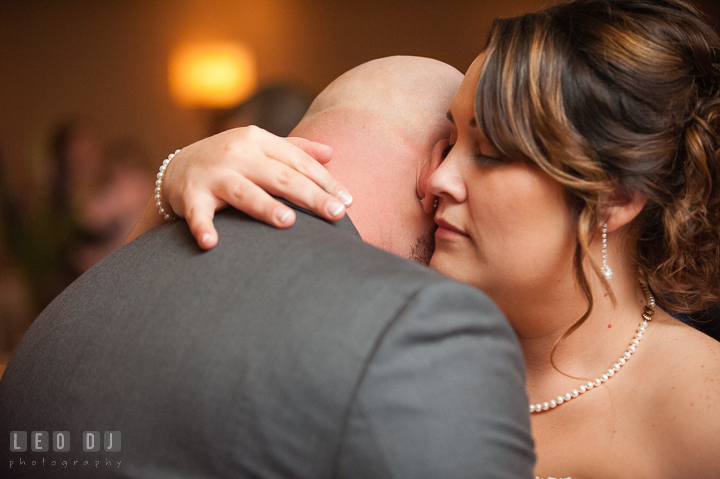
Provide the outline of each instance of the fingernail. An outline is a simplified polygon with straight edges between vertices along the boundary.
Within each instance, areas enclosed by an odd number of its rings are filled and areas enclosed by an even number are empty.
[[[276,216],[279,222],[279,223],[283,224],[289,219],[292,214],[291,210],[287,209],[289,210],[279,210],[276,212]]]
[[[341,203],[334,201],[329,201],[326,206],[327,211],[331,214],[330,215],[334,217],[339,215],[344,209],[344,207]]]
[[[352,204],[353,200],[352,196],[346,190],[342,189],[338,191],[336,195],[339,200],[346,206],[350,206]]]
[[[203,245],[207,245],[207,243],[210,238],[210,234],[208,233],[207,233],[203,235],[201,239],[201,244]]]

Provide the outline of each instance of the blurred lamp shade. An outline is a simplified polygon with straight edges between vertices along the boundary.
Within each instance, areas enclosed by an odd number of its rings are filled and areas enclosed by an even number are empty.
[[[225,42],[223,43],[189,44],[181,45],[173,51],[169,64],[169,84],[172,97],[179,105],[188,107],[225,108],[236,105],[253,93],[257,85],[257,79],[254,56],[249,48],[239,43]]]

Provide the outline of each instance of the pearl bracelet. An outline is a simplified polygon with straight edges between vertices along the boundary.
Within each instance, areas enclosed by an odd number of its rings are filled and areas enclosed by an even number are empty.
[[[159,169],[157,176],[155,192],[154,198],[155,200],[155,204],[161,217],[168,221],[174,218],[174,216],[165,210],[162,205],[162,185],[166,169],[169,163],[181,150],[179,149],[174,152],[170,154],[167,159],[165,159]]]

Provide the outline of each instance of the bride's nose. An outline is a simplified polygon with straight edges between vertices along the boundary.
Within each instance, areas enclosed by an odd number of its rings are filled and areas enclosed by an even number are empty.
[[[454,202],[461,203],[467,199],[467,190],[459,167],[458,154],[451,150],[447,157],[443,160],[435,171],[430,176],[427,183],[429,192],[433,195],[443,198],[451,198]]]

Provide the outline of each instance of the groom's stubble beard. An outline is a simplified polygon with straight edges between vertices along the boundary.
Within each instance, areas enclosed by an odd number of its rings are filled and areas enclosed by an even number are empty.
[[[435,249],[435,231],[437,227],[436,225],[423,235],[417,238],[415,243],[411,248],[409,259],[421,264],[428,265]]]

